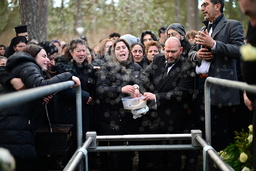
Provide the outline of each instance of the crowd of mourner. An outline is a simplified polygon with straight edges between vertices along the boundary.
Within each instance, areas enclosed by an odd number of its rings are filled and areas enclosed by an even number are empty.
[[[241,60],[240,47],[248,41],[244,35],[244,29],[239,21],[226,18],[223,12],[224,0],[204,0],[201,5],[204,21],[200,30],[187,30],[182,23],[169,23],[165,26],[159,26],[158,35],[150,30],[145,30],[139,35],[125,34],[121,35],[117,32],[110,32],[108,37],[104,37],[95,46],[91,46],[85,35],[67,42],[60,40],[47,40],[39,42],[31,37],[28,32],[30,25],[19,25],[15,27],[16,36],[11,39],[8,45],[0,44],[0,88],[1,94],[5,94],[47,85],[73,80],[74,86],[51,95],[23,104],[0,110],[0,147],[8,149],[15,159],[17,171],[43,170],[44,161],[40,158],[35,141],[35,132],[40,128],[49,126],[49,122],[53,124],[73,124],[72,145],[73,153],[77,148],[77,124],[76,91],[74,87],[81,86],[82,110],[82,130],[84,142],[86,132],[94,131],[99,135],[165,134],[176,134],[189,133],[193,129],[198,129],[202,131],[202,136],[205,137],[205,119],[204,86],[205,81],[208,77],[212,77],[236,81],[244,81],[240,66]],[[129,151],[121,152],[117,151],[111,152],[94,153],[89,156],[89,167],[109,171],[132,171],[135,153],[138,159],[138,170],[143,171],[171,170],[196,171],[198,167],[199,150],[186,150],[174,151],[154,150],[133,152]],[[211,85],[211,110],[212,146],[217,151],[221,151],[234,140],[234,132],[248,127],[252,122],[253,113],[244,105],[244,99],[249,97],[243,92],[235,89],[215,85]],[[145,145],[178,144],[188,143],[186,141],[165,139],[156,141],[122,141],[100,142],[100,144],[108,146],[117,145]],[[95,162],[98,157],[101,162]]]

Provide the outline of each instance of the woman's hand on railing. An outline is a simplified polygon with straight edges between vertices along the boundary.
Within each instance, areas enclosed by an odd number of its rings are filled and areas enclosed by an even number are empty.
[[[74,76],[72,76],[72,80],[75,82],[75,86],[74,84],[73,88],[81,85],[80,79],[78,77]]]

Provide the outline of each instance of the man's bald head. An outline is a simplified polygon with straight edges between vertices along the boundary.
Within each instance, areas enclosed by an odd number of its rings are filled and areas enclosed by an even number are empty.
[[[171,37],[167,39],[165,43],[164,51],[166,60],[169,63],[174,63],[179,60],[181,53],[182,55],[183,47],[181,47],[181,44],[179,39],[175,37]]]
[[[181,47],[181,44],[179,39],[175,37],[171,37],[167,39],[165,43],[165,46],[169,44],[177,44],[177,46]]]

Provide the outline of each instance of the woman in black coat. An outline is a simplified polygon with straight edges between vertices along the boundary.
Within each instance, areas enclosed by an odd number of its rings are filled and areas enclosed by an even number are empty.
[[[40,125],[36,125],[35,118],[40,118],[39,113],[37,113],[40,109],[35,107],[41,106],[38,104],[42,104],[42,99],[31,102],[2,110],[0,112],[0,146],[5,148],[9,150],[14,157],[16,161],[16,171],[22,170],[23,171],[37,170],[36,160],[37,156],[36,151],[34,145],[34,136],[33,136],[35,129]],[[18,52],[9,57],[6,67],[7,71],[11,72],[16,78],[20,78],[25,85],[27,89],[61,82],[70,80],[74,80],[78,84],[80,84],[80,80],[76,77],[75,77],[70,73],[64,73],[47,80],[44,79],[43,70],[46,70],[49,60],[45,51],[42,47],[35,45],[29,45],[23,49],[23,52]],[[11,85],[7,87],[4,93],[16,92],[16,91]]]
[[[58,73],[69,72],[76,76],[81,80],[82,100],[83,136],[90,129],[89,125],[91,121],[90,119],[94,113],[90,112],[94,107],[88,103],[93,103],[92,100],[94,98],[95,90],[95,71],[92,65],[88,64],[87,60],[86,51],[87,49],[85,40],[80,39],[73,39],[70,43],[68,48],[64,55],[56,60],[56,65],[55,67]],[[77,131],[76,124],[77,121],[76,116],[76,93],[74,89],[67,89],[56,94],[55,97],[55,122],[59,123],[74,124],[74,141],[76,141],[76,129]]]
[[[140,77],[142,69],[138,64],[133,62],[130,50],[129,45],[124,39],[119,39],[113,44],[111,54],[111,59],[107,62],[101,66],[101,68],[97,74],[98,76],[96,90],[100,100],[100,109],[99,119],[100,129],[98,133],[102,135],[114,135],[133,134],[138,133],[139,123],[140,125],[140,119],[133,119],[133,115],[131,112],[124,109],[121,99],[123,97],[130,96],[137,97],[141,96],[138,87],[142,88],[142,82]],[[103,170],[120,171],[132,170],[132,152],[112,152],[107,154],[103,153],[101,154],[102,160],[102,164]],[[124,142],[110,142],[111,145],[122,145]]]

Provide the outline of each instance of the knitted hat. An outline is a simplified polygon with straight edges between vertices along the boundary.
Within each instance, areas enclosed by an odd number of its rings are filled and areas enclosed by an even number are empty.
[[[119,38],[122,39],[126,40],[129,45],[131,45],[131,44],[136,42],[140,42],[138,38],[130,34],[127,34],[123,35]]]
[[[182,24],[178,23],[174,23],[170,25],[169,25],[166,30],[166,33],[168,33],[168,30],[172,29],[177,31],[177,32],[183,36],[186,36],[186,33],[185,28]]]
[[[15,29],[16,34],[27,32],[27,25],[18,25],[20,26],[16,26]]]

